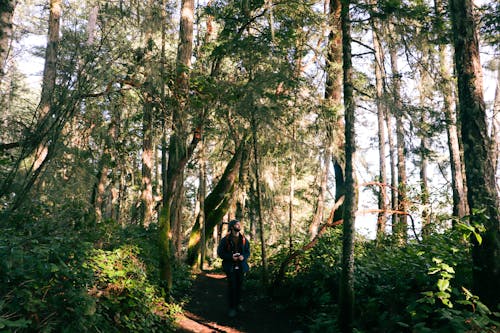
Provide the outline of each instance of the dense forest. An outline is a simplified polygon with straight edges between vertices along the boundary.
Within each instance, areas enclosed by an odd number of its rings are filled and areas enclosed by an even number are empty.
[[[251,245],[251,269],[247,276],[245,294],[259,295],[277,308],[295,314],[293,319],[307,332],[498,332],[500,328],[500,7],[499,1],[442,0],[243,0],[239,1],[149,0],[1,0],[0,13],[0,332],[175,332],[196,275],[203,271],[219,271],[222,265],[215,250],[231,219],[240,219]]]

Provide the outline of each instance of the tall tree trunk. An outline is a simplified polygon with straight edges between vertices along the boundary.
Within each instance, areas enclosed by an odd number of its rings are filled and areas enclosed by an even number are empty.
[[[345,193],[344,166],[344,139],[341,134],[344,128],[341,115],[342,95],[342,39],[341,16],[341,4],[340,0],[330,0],[329,22],[331,27],[329,35],[328,44],[326,68],[325,99],[328,107],[333,111],[326,116],[327,138],[327,143],[329,148],[333,144],[333,152],[332,157],[335,179],[335,199],[336,203]],[[342,219],[343,209],[343,205],[335,212],[334,221]]]
[[[176,83],[176,92],[177,107],[173,108],[172,123],[172,133],[170,138],[167,180],[168,197],[170,204],[170,221],[172,229],[174,247],[176,256],[180,255],[182,218],[182,214],[184,171],[189,155],[186,147],[187,133],[187,111],[189,107],[189,72],[191,65],[191,61],[193,46],[194,4],[194,0],[182,0],[181,5],[181,15],[179,37],[180,40],[177,54]]]
[[[5,66],[7,60],[11,42],[12,38],[12,23],[14,11],[17,4],[17,0],[3,0],[0,6],[0,83],[4,75]]]
[[[396,161],[396,147],[395,147],[393,134],[391,116],[386,109],[385,120],[388,131],[387,131],[389,151],[390,163],[391,187],[391,211],[396,212],[399,206],[398,201],[397,182]],[[393,213],[391,218],[392,230],[394,236],[395,232],[397,221],[397,213]]]
[[[142,168],[140,216],[143,227],[148,228],[151,222],[154,208],[152,181],[153,159],[153,102],[154,96],[152,60],[153,45],[154,45],[152,33],[154,24],[153,19],[153,1],[149,0],[146,10],[145,25],[146,29],[145,36],[145,65],[146,71],[142,94],[143,96],[143,123],[142,164]]]
[[[398,65],[397,46],[394,40],[395,33],[393,24],[389,24],[390,46],[390,55],[392,75],[392,83],[394,106],[394,113],[396,120],[397,158],[397,168],[398,184],[397,188],[398,192],[398,210],[403,212],[407,211],[406,185],[407,181],[406,170],[406,159],[405,138],[403,118],[403,107],[401,97],[401,75],[399,72]],[[408,227],[406,214],[399,214],[396,220],[393,221],[393,231],[399,243],[406,243],[407,237],[407,231]]]
[[[97,22],[98,15],[99,11],[99,7],[96,5],[91,8],[91,11],[89,15],[89,18],[87,26],[87,45],[93,45],[94,41]]]
[[[91,203],[94,208],[96,222],[101,222],[103,218],[103,212],[102,214],[103,207],[104,197],[107,181],[109,168],[110,158],[109,148],[105,147],[98,166],[98,172],[96,176],[97,180],[92,193]]]
[[[325,196],[327,189],[327,184],[329,172],[330,163],[331,155],[331,148],[327,146],[325,147],[325,151],[323,159],[323,165],[318,193],[318,197],[316,203],[315,211],[313,217],[309,230],[310,240],[314,239],[318,232],[321,223],[323,219],[324,212]]]
[[[425,109],[425,100],[427,92],[428,77],[425,68],[421,70],[420,97],[420,104],[422,107],[420,123],[421,128],[420,133],[421,144],[420,145],[420,187],[421,193],[420,193],[422,209],[422,237],[426,237],[430,235],[431,232],[430,227],[430,210],[429,189],[427,175],[429,144],[429,136],[430,134],[428,128],[429,118]]]
[[[485,228],[482,238],[482,242],[473,239],[473,282],[474,292],[480,297],[481,301],[494,310],[500,299],[500,289],[497,284],[500,279],[500,206],[498,194],[496,190],[495,173],[491,149],[491,139],[488,135],[486,116],[486,109],[483,96],[482,70],[480,60],[478,38],[474,19],[473,4],[471,0],[450,0],[449,6],[452,20],[453,39],[455,51],[455,65],[457,77],[462,140],[464,147],[464,158],[466,171],[468,203],[472,214],[470,222],[473,226],[479,223],[483,223]]]
[[[214,188],[204,201],[204,206],[205,228],[206,234],[210,234],[214,228],[222,219],[227,212],[231,204],[231,200],[239,179],[238,178],[242,165],[247,164],[249,157],[245,140],[242,139],[233,156],[227,165],[223,174]],[[188,247],[187,263],[192,266],[196,264],[198,256],[200,252],[201,230],[201,224],[198,216],[191,232]]]
[[[447,59],[446,49],[445,45],[439,44],[439,69],[441,81],[438,86],[443,97],[444,104],[443,109],[447,125],[446,128],[447,132],[448,146],[450,157],[451,181],[453,205],[453,216],[461,218],[468,214],[468,208],[466,191],[465,176],[463,172],[463,167],[457,125],[454,96],[451,76],[450,71],[450,65]],[[435,0],[436,19],[443,20],[444,10],[442,0]]]
[[[206,250],[206,230],[205,207],[206,179],[206,166],[205,147],[204,140],[201,141],[200,158],[200,171],[199,199],[200,210],[199,217],[199,223],[201,226],[201,240],[200,248],[201,246],[200,255],[200,270],[203,270],[204,263]]]
[[[495,95],[493,111],[492,128],[492,144],[493,158],[494,168],[495,172],[498,172],[500,155],[500,61],[498,61],[497,66],[497,77]],[[497,191],[500,191],[500,184],[497,182]]]
[[[56,81],[56,76],[57,56],[60,37],[59,38],[60,28],[60,23],[62,0],[51,0],[50,3],[49,26],[48,31],[48,42],[46,50],[41,97],[38,109],[39,113],[39,118],[43,122],[48,122],[48,118],[50,117],[50,110],[52,106]],[[46,144],[40,144],[37,149],[33,166],[34,171],[38,170],[46,158],[49,152],[49,146]]]
[[[355,230],[354,228],[355,216],[357,208],[357,192],[356,179],[354,167],[354,158],[356,149],[355,132],[355,102],[353,94],[353,87],[351,50],[350,19],[349,8],[350,0],[342,0],[341,11],[342,40],[343,60],[343,77],[345,120],[345,156],[346,162],[345,183],[346,191],[343,216],[343,228],[342,267],[339,296],[339,327],[342,333],[353,333],[354,313],[354,236]]]
[[[375,63],[376,95],[378,134],[379,156],[379,182],[382,184],[379,186],[378,201],[378,207],[380,212],[377,218],[377,240],[381,240],[385,233],[387,219],[386,215],[387,205],[387,178],[385,148],[386,144],[385,131],[385,124],[384,120],[386,112],[385,95],[385,87],[384,89],[385,80],[384,57],[382,45],[379,37],[380,27],[380,21],[373,17],[371,19],[373,45],[374,47]],[[372,1],[372,5],[377,3]]]
[[[263,217],[262,214],[262,206],[261,197],[262,199],[260,180],[260,166],[258,150],[257,143],[257,125],[255,117],[256,108],[252,108],[251,120],[253,147],[254,162],[255,172],[257,213],[257,218],[258,222],[261,247],[262,280],[264,286],[268,286],[268,270],[266,248],[266,241]]]
[[[167,186],[167,147],[166,120],[165,122],[166,115],[164,110],[163,112],[162,129],[162,182],[163,185],[162,190],[162,206],[159,215],[159,224],[160,232],[159,236],[160,252],[160,275],[161,285],[168,299],[172,290],[173,278],[173,262],[170,221],[170,213]],[[165,101],[164,94],[163,95],[163,101]]]
[[[14,200],[10,209],[15,210],[22,204],[41,173],[43,167],[50,158],[61,129],[60,124],[53,124],[56,122],[61,122],[58,117],[54,117],[52,112],[53,100],[55,94],[57,58],[59,41],[60,23],[62,4],[62,0],[51,0],[49,17],[48,36],[46,51],[40,102],[37,108],[38,114],[38,119],[35,132],[24,144],[22,156],[18,160],[14,169],[4,181],[0,192],[1,196],[10,193],[13,180],[21,163],[29,156],[34,154],[33,161],[26,174],[25,179],[21,187],[16,193]]]
[[[295,155],[296,151],[295,146],[296,135],[295,122],[294,118],[292,126],[292,146],[293,148],[291,152],[290,176],[289,200],[289,226],[288,224],[289,230],[289,248],[290,254],[293,250],[293,219],[294,217],[293,212],[293,208],[295,193],[295,172],[296,164]],[[293,117],[295,118],[295,114]]]

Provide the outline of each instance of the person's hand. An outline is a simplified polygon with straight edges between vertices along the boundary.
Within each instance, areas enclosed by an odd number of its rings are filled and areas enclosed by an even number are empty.
[[[242,255],[241,255],[237,258],[241,261],[245,260],[244,259],[244,256]]]

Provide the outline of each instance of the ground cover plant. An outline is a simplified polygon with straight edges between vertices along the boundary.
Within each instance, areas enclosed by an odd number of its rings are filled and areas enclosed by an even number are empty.
[[[5,332],[26,332],[30,331],[45,332],[164,332],[173,330],[174,317],[180,310],[180,303],[166,302],[158,287],[158,249],[154,231],[132,226],[123,228],[112,221],[97,222],[85,220],[85,216],[54,216],[38,209],[13,216],[3,224],[0,236],[0,268],[1,272],[0,295],[0,331]],[[183,281],[176,286],[176,295],[183,295],[190,280],[189,270],[179,267],[176,271],[177,282]]]

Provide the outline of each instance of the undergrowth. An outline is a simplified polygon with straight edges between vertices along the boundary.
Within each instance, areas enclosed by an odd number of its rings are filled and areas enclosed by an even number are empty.
[[[37,208],[10,216],[2,221],[0,236],[0,331],[5,332],[170,332],[174,330],[174,315],[181,310],[179,303],[165,301],[160,292],[158,280],[158,261],[157,230],[133,226],[123,228],[111,220],[96,224],[77,211],[57,218],[46,209]],[[185,267],[176,267],[175,274],[174,296],[184,294],[190,283],[189,270]]]
[[[435,234],[420,242],[413,241],[405,246],[398,246],[389,238],[382,245],[366,239],[357,239],[355,250],[355,332],[410,332],[414,333],[435,332],[495,332],[499,327],[499,314],[489,309],[475,296],[470,292],[472,283],[471,258],[469,242],[463,241],[463,234],[455,229],[441,234]],[[280,302],[282,306],[303,314],[302,321],[308,322],[309,332],[337,332],[338,298],[338,288],[340,280],[341,252],[341,230],[330,231],[320,239],[317,245],[295,260],[288,268],[283,284],[279,290],[274,290],[275,301]],[[286,257],[286,252],[277,255],[269,261],[278,264]],[[275,272],[276,266],[270,269]]]

